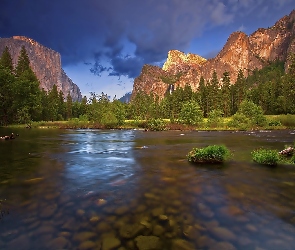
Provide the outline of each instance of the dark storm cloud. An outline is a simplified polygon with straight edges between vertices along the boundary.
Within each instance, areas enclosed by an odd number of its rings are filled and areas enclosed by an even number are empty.
[[[188,49],[192,40],[208,31],[214,32],[214,28],[229,27],[237,29],[243,25],[246,31],[251,30],[252,24],[257,28],[257,21],[264,27],[264,23],[273,22],[284,15],[289,13],[295,6],[294,0],[149,0],[88,0],[84,1],[78,0],[0,0],[0,37],[9,37],[15,35],[24,35],[30,37],[47,46],[61,53],[64,66],[83,62],[92,63],[91,72],[97,75],[107,72],[111,75],[119,76],[123,75],[132,78],[138,75],[143,64],[158,64],[166,59],[168,50],[175,49],[184,51]],[[133,54],[127,58],[126,54]]]

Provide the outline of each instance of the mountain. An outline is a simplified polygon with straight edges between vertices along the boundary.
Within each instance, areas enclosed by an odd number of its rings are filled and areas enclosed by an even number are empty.
[[[13,61],[14,66],[16,66],[21,48],[24,46],[26,50],[30,60],[31,67],[33,71],[36,75],[40,83],[40,87],[47,91],[52,89],[54,83],[57,87],[58,91],[62,91],[65,97],[70,93],[73,101],[81,101],[82,97],[79,87],[68,77],[64,71],[61,66],[61,57],[59,53],[40,44],[32,39],[22,36],[14,36],[10,38],[0,38],[0,56],[7,45]]]
[[[280,60],[285,62],[285,68],[288,69],[289,62],[288,57],[289,54],[295,53],[295,9],[289,15],[282,18],[269,28],[260,28],[249,36],[242,32],[235,32],[230,35],[222,50],[214,58],[207,60],[197,55],[191,53],[187,54],[176,50],[169,51],[167,59],[162,68],[150,65],[144,65],[140,75],[134,81],[132,97],[136,95],[140,90],[148,94],[150,93],[157,94],[161,99],[173,84],[174,88],[181,87],[183,88],[186,84],[190,85],[194,92],[197,90],[202,75],[206,81],[210,80],[215,69],[219,80],[221,80],[224,72],[226,71],[230,73],[231,80],[231,84],[235,83],[239,70],[243,70],[244,76],[248,76],[255,68],[260,69],[267,65],[270,61]]]
[[[121,101],[123,103],[129,103],[131,98],[131,92],[127,92],[129,93],[125,93],[125,95],[118,100]]]

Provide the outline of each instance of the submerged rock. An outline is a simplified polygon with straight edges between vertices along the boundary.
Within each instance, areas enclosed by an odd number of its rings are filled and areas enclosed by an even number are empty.
[[[176,239],[172,241],[172,246],[171,250],[195,250],[195,247],[189,242],[185,240],[181,239]]]
[[[162,245],[159,237],[153,236],[138,236],[135,240],[137,248],[140,250],[160,250],[162,249]]]

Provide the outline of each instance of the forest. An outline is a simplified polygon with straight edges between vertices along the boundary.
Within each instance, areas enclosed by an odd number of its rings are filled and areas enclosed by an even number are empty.
[[[92,127],[114,128],[123,126],[127,120],[144,121],[142,127],[146,126],[152,129],[161,130],[167,127],[167,120],[172,124],[180,124],[204,127],[204,120],[207,127],[221,127],[221,123],[227,122],[225,126],[235,128],[247,128],[255,126],[261,127],[274,125],[279,126],[281,122],[267,119],[265,115],[280,115],[295,114],[295,55],[290,55],[291,64],[288,69],[288,73],[285,73],[284,62],[278,61],[270,62],[263,69],[251,71],[247,78],[240,69],[235,84],[230,84],[231,80],[228,72],[223,73],[222,81],[218,82],[217,73],[213,72],[211,80],[206,82],[201,76],[198,90],[194,93],[188,84],[183,88],[177,88],[171,93],[167,93],[163,99],[151,94],[139,93],[128,103],[123,103],[116,99],[110,100],[107,94],[90,93],[90,98],[84,96],[81,102],[73,102],[69,92],[66,97],[62,92],[57,90],[56,84],[49,92],[40,89],[38,79],[30,67],[30,62],[26,50],[22,47],[17,64],[14,68],[8,47],[6,47],[0,58],[0,125],[4,126],[12,124],[32,124],[32,122],[49,121],[68,121],[75,128],[81,122],[94,125]]]

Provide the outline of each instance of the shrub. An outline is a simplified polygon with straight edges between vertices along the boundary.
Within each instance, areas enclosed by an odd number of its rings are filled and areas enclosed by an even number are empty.
[[[242,101],[240,105],[237,113],[245,115],[248,119],[249,118],[252,124],[252,125],[265,126],[267,121],[263,114],[263,111],[261,107],[253,103],[252,101],[251,101],[246,100]]]
[[[166,126],[166,122],[162,119],[161,118],[157,118],[157,119],[154,118],[147,121],[147,128],[152,131],[160,131],[167,130]]]
[[[268,126],[282,126],[282,123],[278,120],[273,119],[269,119],[268,122]]]
[[[211,110],[208,115],[208,118],[207,122],[209,127],[216,127],[220,126],[222,119],[223,112],[220,110],[218,109],[214,110],[216,109],[212,110]]]
[[[272,166],[276,166],[280,160],[280,157],[277,151],[275,150],[261,149],[257,149],[251,152],[251,153],[253,161],[260,164]]]
[[[109,111],[105,112],[102,116],[101,121],[100,123],[106,128],[114,128],[118,125],[118,121],[116,117],[113,112]]]
[[[184,103],[183,103],[179,116],[179,121],[184,124],[191,125],[195,125],[203,120],[203,116],[202,112],[197,102],[192,100]]]
[[[209,146],[202,148],[194,148],[188,153],[187,158],[189,162],[200,163],[221,163],[227,159],[228,159],[230,155],[230,151],[225,146],[221,145],[211,145],[213,146]]]
[[[249,128],[250,126],[250,119],[248,118],[243,114],[236,113],[228,123],[227,125],[230,127],[235,128],[237,128],[245,130]]]

